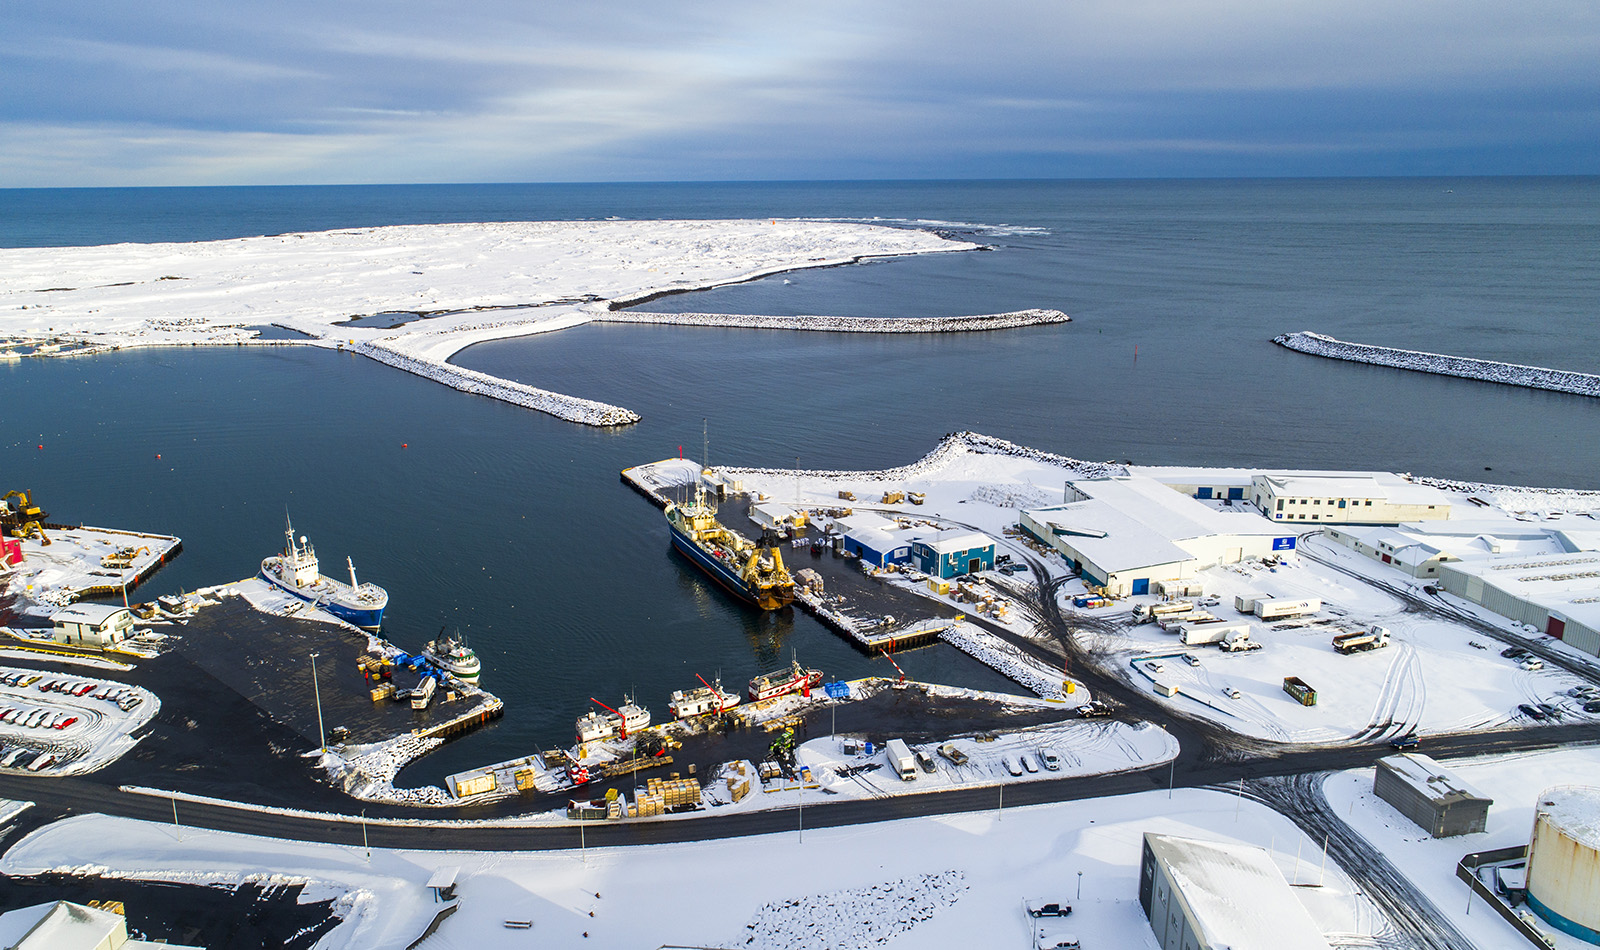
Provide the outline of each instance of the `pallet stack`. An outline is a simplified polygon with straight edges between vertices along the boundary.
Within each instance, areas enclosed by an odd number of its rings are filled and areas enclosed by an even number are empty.
[[[698,804],[701,800],[702,790],[697,778],[681,779],[678,773],[672,773],[672,778],[667,780],[656,778],[649,779],[645,791],[637,796],[636,817],[646,817],[663,815],[666,809],[688,804]]]

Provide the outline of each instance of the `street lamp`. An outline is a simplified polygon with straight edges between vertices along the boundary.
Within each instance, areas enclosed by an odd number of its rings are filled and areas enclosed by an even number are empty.
[[[320,699],[320,688],[318,680],[315,661],[319,653],[314,651],[310,653],[313,676],[314,691],[319,729],[319,752],[326,752],[326,741]]]
[[[363,837],[363,844],[366,862],[370,864],[370,859],[371,855],[364,809],[362,809],[361,814]],[[1081,881],[1081,871],[1080,873],[1080,883]]]

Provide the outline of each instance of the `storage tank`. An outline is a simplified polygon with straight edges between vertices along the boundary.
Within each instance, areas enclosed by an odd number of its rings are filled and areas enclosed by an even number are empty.
[[[1560,786],[1546,790],[1539,798],[1528,856],[1527,873],[1527,899],[1534,911],[1552,927],[1592,943],[1600,944],[1600,787]]]

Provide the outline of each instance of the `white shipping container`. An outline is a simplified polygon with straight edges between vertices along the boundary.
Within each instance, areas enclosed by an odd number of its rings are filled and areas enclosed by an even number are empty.
[[[1272,598],[1257,600],[1254,606],[1254,613],[1263,620],[1282,619],[1301,616],[1317,612],[1322,608],[1321,599],[1312,598],[1293,600]]]

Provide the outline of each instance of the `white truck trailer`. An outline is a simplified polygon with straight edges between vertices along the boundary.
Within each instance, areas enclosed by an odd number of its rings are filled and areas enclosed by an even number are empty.
[[[1223,642],[1230,634],[1243,633],[1248,634],[1250,627],[1249,623],[1231,623],[1220,620],[1193,622],[1180,624],[1178,630],[1182,643],[1189,645],[1199,645]]]
[[[1297,599],[1265,598],[1256,600],[1253,606],[1254,615],[1263,620],[1280,620],[1303,616],[1318,612],[1322,607],[1322,600],[1314,598]]]
[[[1148,605],[1139,605],[1134,608],[1133,618],[1136,623],[1142,623],[1150,621],[1158,621],[1165,617],[1189,613],[1193,611],[1195,606],[1192,602],[1180,600],[1171,600]]]
[[[897,738],[888,740],[885,746],[885,751],[889,764],[902,781],[911,781],[916,779],[918,766],[916,760],[908,746],[903,740]]]

